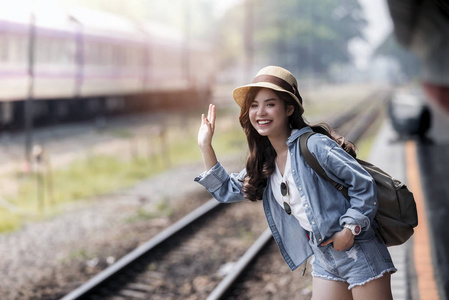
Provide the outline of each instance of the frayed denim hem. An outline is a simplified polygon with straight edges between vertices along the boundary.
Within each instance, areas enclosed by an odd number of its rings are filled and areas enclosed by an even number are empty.
[[[352,284],[348,286],[348,290],[350,290],[355,287],[363,285],[369,282],[382,277],[385,273],[390,273],[392,274],[396,272],[398,270],[395,268],[392,268],[385,270],[380,274],[371,278],[370,278],[365,281],[361,283],[358,283]],[[314,277],[320,278],[328,280],[344,282],[348,283],[347,282],[347,281],[343,279],[329,276],[323,275],[318,274],[312,271],[312,274],[310,274]]]
[[[334,277],[318,274],[313,271],[312,271],[311,275],[314,277],[320,278],[328,280],[338,281],[343,282],[347,282],[343,279]]]
[[[390,273],[392,274],[396,272],[398,270],[395,268],[392,268],[385,270],[381,273],[380,274],[369,279],[361,283],[357,283],[349,285],[348,290],[350,290],[355,287],[363,285],[369,282],[382,277],[385,273]]]

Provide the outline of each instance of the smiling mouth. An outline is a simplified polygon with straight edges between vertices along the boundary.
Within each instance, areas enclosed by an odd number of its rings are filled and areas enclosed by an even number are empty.
[[[270,123],[273,121],[267,120],[259,120],[256,122],[260,125],[265,125]]]

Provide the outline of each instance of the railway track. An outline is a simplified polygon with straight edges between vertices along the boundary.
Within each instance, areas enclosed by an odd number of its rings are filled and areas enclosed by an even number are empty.
[[[212,199],[208,202],[130,253],[78,288],[64,296],[61,300],[78,299],[172,299],[185,298],[189,295],[196,294],[192,299],[222,299],[227,295],[232,299],[237,299],[245,284],[242,278],[251,278],[255,275],[247,275],[259,255],[269,247],[273,248],[273,243],[269,229],[264,230],[266,226],[261,207],[255,208],[255,213],[242,213],[241,204],[222,205]],[[344,134],[349,140],[356,142],[373,123],[380,111],[380,105],[371,105],[374,101],[368,97],[364,103],[347,111],[332,122],[333,126],[339,127],[351,123],[345,128],[352,128]],[[238,242],[231,237],[242,235],[242,231],[260,234],[252,246],[248,240]],[[218,247],[220,253],[215,253],[212,246]],[[385,99],[388,94],[374,96]],[[165,273],[171,274],[170,278],[163,277]],[[251,202],[242,205],[253,205]]]

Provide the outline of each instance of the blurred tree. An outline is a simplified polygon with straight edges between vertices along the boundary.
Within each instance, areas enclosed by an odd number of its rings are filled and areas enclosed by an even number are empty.
[[[256,59],[287,67],[297,74],[325,73],[335,63],[349,63],[352,58],[348,48],[349,41],[355,38],[364,39],[362,31],[367,23],[364,17],[362,8],[357,0],[343,0],[339,1],[325,0],[280,0],[276,1],[264,0],[256,0],[254,4],[254,42],[256,50]],[[243,34],[243,3],[229,10],[226,15],[221,21],[220,29],[221,33],[222,49],[225,49],[227,61],[235,57],[236,47],[236,37]],[[239,49],[241,52],[244,46],[240,45]]]
[[[265,0],[259,9],[256,28],[260,28],[256,41],[260,49],[264,49],[270,57],[279,64],[288,66],[298,73],[325,73],[333,63],[347,63],[351,61],[351,56],[348,50],[348,42],[354,38],[363,38],[362,31],[366,24],[360,4],[357,0],[334,1],[330,0],[295,0],[269,1]]]
[[[411,52],[406,50],[401,46],[397,42],[393,33],[391,33],[376,49],[374,52],[374,56],[382,56],[391,58],[396,60],[399,64],[404,75],[406,80],[417,79],[420,72],[420,64],[418,58]]]

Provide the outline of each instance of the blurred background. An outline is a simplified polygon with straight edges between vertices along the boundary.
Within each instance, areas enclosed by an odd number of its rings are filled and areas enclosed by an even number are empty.
[[[413,1],[325,0],[233,0],[225,1],[203,0],[47,0],[0,0],[0,253],[11,246],[24,256],[33,247],[35,254],[28,259],[33,262],[24,267],[22,259],[13,255],[4,259],[3,269],[8,278],[0,283],[1,299],[30,299],[67,292],[69,288],[63,279],[57,285],[55,277],[65,278],[61,271],[78,264],[82,274],[72,282],[71,288],[115,261],[125,250],[103,255],[97,254],[124,232],[137,231],[136,224],[146,224],[141,231],[158,230],[155,220],[163,227],[210,197],[191,181],[202,170],[201,155],[195,143],[201,114],[206,112],[209,102],[217,105],[217,131],[214,142],[219,157],[229,164],[230,171],[241,169],[245,157],[246,141],[238,123],[238,108],[232,100],[232,88],[250,82],[259,69],[267,65],[277,65],[287,68],[297,77],[306,112],[305,116],[310,122],[327,121],[365,99],[386,104],[384,96],[372,97],[381,91],[389,93],[389,100],[396,91],[414,95],[415,100],[405,102],[425,106],[433,98],[439,106],[448,95],[447,41],[443,47],[441,41],[447,34],[447,3],[436,0],[418,10]],[[379,119],[368,137],[358,144],[360,158],[367,157],[375,135],[383,122]],[[137,235],[122,248],[131,248],[146,238]],[[24,293],[23,286],[36,286],[41,285],[37,291]],[[49,248],[56,249],[58,260],[51,262]],[[50,283],[59,286],[59,290],[43,292]],[[114,229],[105,243],[105,228]],[[84,246],[74,247],[74,241],[82,239]],[[424,135],[429,125],[417,134]],[[435,20],[431,27],[425,20]],[[34,275],[24,276],[24,271]]]

